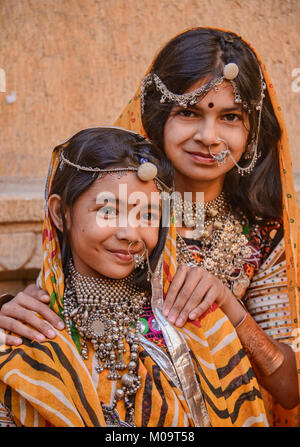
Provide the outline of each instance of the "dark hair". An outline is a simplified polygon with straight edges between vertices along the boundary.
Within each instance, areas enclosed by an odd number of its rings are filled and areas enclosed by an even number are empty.
[[[125,168],[129,166],[136,167],[140,166],[140,159],[145,158],[156,165],[158,171],[157,177],[165,183],[168,187],[172,188],[173,180],[173,169],[172,165],[160,150],[140,135],[117,128],[93,128],[83,130],[73,136],[65,143],[56,148],[63,148],[64,156],[73,163],[94,168],[97,167],[103,169],[117,167]],[[61,196],[61,215],[64,216],[64,210],[67,205],[72,212],[72,206],[82,193],[88,189],[98,177],[92,172],[87,172],[73,168],[64,162],[61,167],[57,169],[53,181],[50,194],[57,194]],[[67,234],[65,221],[63,216],[63,233],[57,230],[62,253],[63,270],[66,274],[67,264],[72,254]],[[163,249],[168,229],[160,225],[158,242],[149,258],[152,271],[156,266]],[[147,270],[137,269],[134,276],[134,283],[147,289],[150,285],[146,280]]]
[[[151,72],[157,74],[170,91],[181,95],[200,79],[206,78],[209,80],[222,75],[224,65],[231,62],[237,63],[240,72],[235,80],[241,98],[250,105],[258,104],[261,93],[261,78],[258,60],[252,50],[240,37],[233,33],[226,33],[218,30],[205,28],[196,28],[177,36],[164,47],[155,59]],[[277,144],[281,134],[280,126],[275,116],[269,95],[266,89],[263,105],[261,124],[258,141],[258,151],[261,155],[256,164],[251,174],[240,176],[235,167],[226,175],[224,189],[228,194],[232,206],[241,210],[249,220],[254,222],[257,217],[264,219],[276,218],[282,216],[282,195]],[[144,102],[143,124],[149,138],[160,148],[164,150],[164,127],[172,108],[173,104],[160,104],[161,95],[152,84],[146,91]],[[252,111],[249,115],[250,126],[247,144],[251,143],[254,139],[258,120],[258,113],[254,106]],[[250,162],[242,157],[239,163],[242,167],[247,167]]]

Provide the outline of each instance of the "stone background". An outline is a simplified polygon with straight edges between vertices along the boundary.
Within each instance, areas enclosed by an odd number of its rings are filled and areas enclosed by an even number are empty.
[[[40,264],[40,236],[42,209],[43,185],[52,148],[82,128],[113,123],[133,93],[159,48],[177,33],[194,26],[215,26],[230,29],[244,36],[258,50],[270,73],[285,114],[290,140],[296,181],[300,171],[300,127],[298,123],[300,92],[292,91],[293,69],[300,67],[300,0],[14,0],[0,0],[0,66],[6,70],[7,86],[6,93],[0,93],[0,117],[1,127],[0,150],[0,294],[9,290],[17,291],[29,280],[35,276]],[[11,102],[14,92],[17,98]]]

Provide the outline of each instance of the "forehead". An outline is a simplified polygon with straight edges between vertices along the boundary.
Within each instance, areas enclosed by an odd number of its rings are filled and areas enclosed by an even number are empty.
[[[115,198],[118,199],[121,191],[127,190],[128,195],[134,192],[141,192],[150,198],[152,192],[159,192],[153,180],[152,181],[144,182],[140,180],[135,172],[130,172],[118,178],[118,173],[110,174],[109,173],[105,175],[101,178],[96,180],[91,186],[84,194],[86,198],[96,198],[99,193],[103,192],[108,191],[114,194]]]
[[[234,101],[234,95],[233,88],[230,82],[226,81],[219,85],[215,88],[213,88],[200,100],[198,104],[207,104],[210,102],[226,104],[226,106],[234,106],[238,105]],[[187,91],[187,93],[195,90],[205,84],[207,80],[201,79],[192,85]]]

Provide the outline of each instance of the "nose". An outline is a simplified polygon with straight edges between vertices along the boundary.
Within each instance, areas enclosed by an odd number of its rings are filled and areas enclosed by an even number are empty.
[[[128,243],[133,242],[141,239],[139,233],[139,228],[133,225],[129,223],[131,222],[127,222],[127,225],[123,227],[124,226],[119,227],[116,232],[115,234],[117,239],[120,240],[124,240],[130,242]]]
[[[201,143],[205,146],[209,146],[213,144],[217,144],[217,138],[216,125],[215,121],[212,117],[208,117],[204,119],[197,123],[197,127],[195,130],[194,139],[197,143]]]

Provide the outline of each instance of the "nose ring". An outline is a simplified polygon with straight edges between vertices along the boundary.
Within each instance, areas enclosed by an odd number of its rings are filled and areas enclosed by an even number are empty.
[[[144,241],[142,240],[137,240],[129,243],[128,250],[129,256],[130,254],[131,256],[130,249],[132,245],[137,243],[142,242],[144,250],[142,254],[140,255],[136,252],[133,256],[135,269],[139,267],[143,269],[145,268],[145,260],[147,264],[147,271],[148,269],[147,276],[147,281],[150,281],[151,279],[154,275],[151,268],[148,250],[146,245]]]
[[[226,158],[228,154],[230,154],[229,146],[228,146],[227,142],[223,139],[218,137],[216,140],[224,143],[226,147],[226,149],[217,154],[213,154],[210,149],[211,145],[209,145],[208,149],[209,153],[216,162],[217,160],[217,166],[221,166],[221,165],[225,164]]]
[[[133,257],[135,268],[141,267],[144,262],[144,257],[146,250],[146,246],[144,241],[142,240],[137,240],[129,243],[128,248],[128,254],[132,256],[131,252],[130,254],[130,249],[133,244],[136,244],[140,242],[144,244],[143,245],[144,250],[142,254],[141,255],[137,253],[134,254]]]

